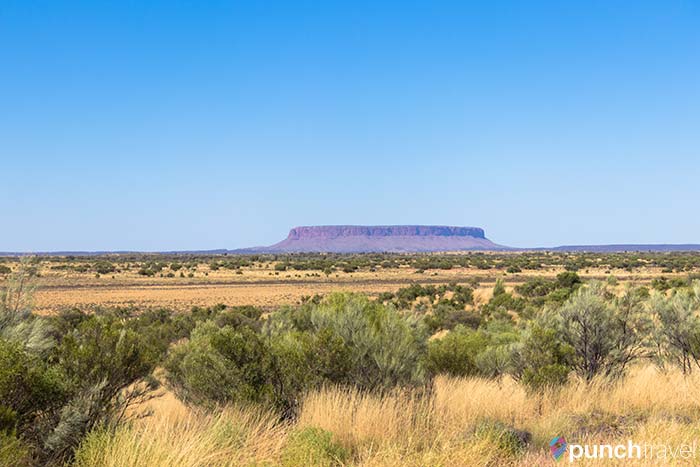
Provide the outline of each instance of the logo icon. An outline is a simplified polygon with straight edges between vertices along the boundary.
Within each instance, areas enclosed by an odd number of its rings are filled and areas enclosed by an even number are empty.
[[[549,444],[551,454],[555,460],[559,460],[567,450],[568,445],[564,437],[559,436],[552,439]]]

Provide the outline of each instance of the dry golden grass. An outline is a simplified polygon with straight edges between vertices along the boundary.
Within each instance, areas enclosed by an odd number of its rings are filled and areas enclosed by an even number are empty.
[[[199,414],[195,412],[182,413],[179,406],[173,412],[163,411],[141,422],[122,427],[113,432],[97,431],[91,433],[85,443],[86,448],[80,450],[75,464],[79,466],[121,467],[131,466],[136,467],[173,467],[190,466],[195,467],[257,465],[274,463],[279,456],[286,439],[286,426],[279,423],[271,413],[263,411],[230,407],[224,409],[215,415]]]
[[[637,369],[622,383],[612,387],[601,382],[586,384],[574,382],[560,392],[536,397],[530,395],[518,384],[510,379],[500,382],[478,379],[437,378],[432,399],[412,399],[401,396],[387,396],[380,398],[350,391],[328,390],[308,396],[299,421],[301,425],[321,427],[335,433],[341,443],[355,448],[358,465],[541,465],[553,463],[546,448],[553,436],[562,435],[579,444],[624,443],[631,439],[638,443],[678,445],[682,443],[692,444],[700,434],[700,396],[697,391],[700,377],[684,377],[675,371],[665,374],[652,367]],[[475,436],[478,427],[486,421],[497,422],[532,434],[532,442],[527,452],[514,456],[504,451],[497,440]],[[659,465],[658,461],[651,460],[649,465]]]
[[[555,436],[563,435],[571,442],[582,444],[620,444],[632,440],[636,443],[677,445],[683,443],[692,444],[700,435],[700,396],[697,391],[700,376],[684,377],[676,371],[663,373],[652,367],[637,368],[625,381],[612,387],[599,381],[589,385],[573,382],[555,394],[532,396],[513,380],[492,381],[475,378],[465,379],[438,378],[431,396],[415,396],[397,393],[379,396],[346,389],[329,388],[307,395],[299,417],[293,424],[276,423],[272,416],[254,409],[227,408],[214,415],[195,414],[171,398],[156,402],[155,415],[141,420],[112,434],[100,433],[88,442],[89,449],[81,450],[80,466],[185,466],[286,465],[284,455],[290,434],[306,428],[320,428],[333,434],[333,440],[350,454],[341,465],[364,466],[508,466],[555,465],[548,452],[548,441]],[[503,426],[531,433],[531,439],[524,451],[514,447]],[[332,460],[310,457],[304,465],[336,465]],[[620,465],[667,465],[671,463],[652,459],[632,464],[620,461]],[[602,464],[598,461],[582,461],[581,465]],[[501,429],[483,429],[495,426]]]
[[[99,307],[132,306],[140,308],[166,308],[181,311],[188,310],[195,306],[207,307],[222,303],[230,306],[249,305],[264,307],[273,307],[289,304],[298,304],[303,296],[311,296],[315,294],[325,294],[337,291],[344,291],[374,293],[397,290],[403,284],[339,285],[334,283],[322,284],[257,284],[181,285],[171,283],[170,285],[125,285],[84,287],[69,289],[54,289],[44,288],[39,290],[36,297],[37,313],[46,314],[66,308],[76,307],[89,310]]]

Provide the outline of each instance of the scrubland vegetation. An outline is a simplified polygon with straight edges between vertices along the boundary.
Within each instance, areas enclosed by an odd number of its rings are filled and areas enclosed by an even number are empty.
[[[497,280],[486,301],[476,301],[473,284],[415,284],[373,297],[353,292],[308,296],[302,303],[266,311],[252,306],[196,307],[185,313],[166,310],[108,309],[87,312],[76,309],[46,316],[32,314],[32,299],[37,271],[31,259],[25,259],[5,274],[0,310],[0,465],[155,466],[220,466],[541,465],[550,462],[547,443],[559,434],[574,442],[692,442],[699,435],[700,285],[691,277],[657,280],[645,286],[618,284],[613,275],[605,281],[585,281],[571,267],[555,276],[528,278],[512,288]]]
[[[133,272],[145,277],[186,277],[191,273],[224,270],[238,271],[253,267],[269,269],[270,273],[288,271],[317,271],[326,275],[335,274],[348,274],[360,271],[375,271],[408,268],[421,272],[462,268],[471,268],[484,271],[501,270],[510,274],[540,271],[554,266],[570,271],[581,271],[592,269],[604,271],[621,270],[632,272],[641,268],[659,268],[662,273],[697,272],[700,268],[700,252],[640,252],[618,253],[556,252],[535,252],[520,253],[466,252],[450,254],[322,254],[300,253],[296,254],[216,255],[190,254],[112,254],[96,256],[47,256],[42,259],[50,270],[97,274],[105,276],[116,273]],[[12,271],[10,264],[18,259],[9,257],[0,258],[0,274],[8,274]]]
[[[210,307],[220,303],[259,306],[269,311],[283,305],[298,304],[302,298],[319,294],[326,295],[339,290],[363,293],[373,297],[388,292],[392,293],[413,283],[441,285],[453,283],[472,288],[476,306],[488,300],[495,281],[500,278],[508,289],[535,279],[552,279],[563,271],[575,272],[584,280],[618,281],[620,286],[631,282],[659,290],[667,290],[684,286],[700,277],[700,253],[586,253],[540,252],[504,253],[467,252],[448,254],[365,254],[361,255],[313,254],[266,255],[139,254],[116,254],[92,256],[42,256],[37,259],[36,270],[41,286],[36,296],[34,311],[40,314],[51,314],[77,307],[86,312],[108,307],[134,307],[141,310],[165,308],[175,311],[187,311],[194,306]],[[0,282],[18,267],[18,258],[0,257]]]

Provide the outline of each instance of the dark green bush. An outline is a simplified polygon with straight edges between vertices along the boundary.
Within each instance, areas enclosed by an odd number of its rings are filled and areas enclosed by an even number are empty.
[[[522,296],[529,298],[533,298],[544,297],[556,289],[557,285],[555,281],[550,280],[538,277],[536,278],[530,279],[526,282],[515,287],[515,291]]]
[[[65,399],[67,392],[62,374],[57,368],[49,366],[37,356],[26,351],[21,344],[0,339],[0,431],[16,430],[19,434],[34,438],[38,429],[37,423],[41,415],[60,408]]]
[[[557,286],[561,288],[574,288],[582,283],[580,276],[576,272],[566,271],[568,272],[563,272],[557,275],[556,280]]]
[[[433,312],[425,315],[424,322],[432,334],[441,330],[451,330],[460,325],[474,329],[477,329],[482,323],[482,318],[478,313],[461,309],[456,309],[450,305],[442,304],[438,304],[433,310]]]
[[[127,327],[116,313],[104,316],[92,315],[81,321],[78,326],[65,335],[55,352],[57,363],[60,367],[71,396],[55,415],[52,427],[45,435],[42,457],[45,462],[61,462],[69,458],[85,434],[100,423],[116,423],[122,418],[128,407],[145,397],[151,388],[149,376],[162,355],[163,349],[158,342]]]
[[[489,343],[489,337],[483,332],[459,326],[441,338],[432,340],[428,346],[427,367],[432,374],[444,373],[453,376],[465,376],[474,375],[479,372],[476,362],[477,356],[486,349]]]
[[[190,402],[207,405],[232,401],[265,403],[289,413],[294,411],[302,392],[325,383],[350,385],[369,390],[389,389],[398,386],[412,386],[426,384],[426,376],[423,365],[427,335],[418,321],[400,314],[395,309],[370,300],[364,296],[349,294],[332,294],[318,303],[308,302],[300,307],[280,310],[259,333],[241,317],[258,316],[258,312],[250,309],[241,313],[233,322],[223,312],[214,320],[199,324],[192,333],[190,340],[179,344],[170,353],[166,366],[169,381],[181,397]]]
[[[520,297],[516,297],[512,294],[506,291],[505,287],[501,280],[497,280],[493,290],[493,295],[489,302],[483,305],[480,309],[481,314],[488,320],[503,320],[508,321],[512,320],[511,313],[518,313],[525,309],[527,302]]]
[[[197,324],[189,341],[180,344],[172,350],[166,364],[168,372],[168,380],[182,399],[189,402],[207,405],[230,402],[253,402],[274,403],[274,386],[276,371],[273,356],[269,346],[252,330],[245,326],[235,329],[230,326],[219,327],[212,321]]]
[[[519,366],[515,374],[521,376],[522,382],[532,390],[540,390],[560,386],[566,382],[571,371],[571,362],[574,352],[572,348],[561,341],[555,328],[546,325],[540,322],[534,322],[529,328],[517,358]]]
[[[255,331],[260,331],[262,324],[260,318],[263,312],[262,310],[251,306],[241,306],[228,308],[219,312],[215,319],[216,324],[220,327],[229,326],[234,328],[247,327]]]
[[[162,350],[158,343],[133,329],[129,329],[125,324],[112,315],[99,316],[93,315],[83,321],[71,332],[64,337],[57,350],[58,361],[71,382],[77,386],[91,385],[106,380],[111,392],[115,394],[121,389],[148,374],[159,360]]]
[[[318,305],[310,305],[310,320],[313,333],[327,329],[340,338],[350,350],[350,365],[346,378],[360,388],[372,390],[389,388],[397,386],[411,386],[424,384],[426,380],[422,361],[426,349],[427,335],[418,320],[402,315],[392,307],[375,302],[362,295],[337,293],[328,296]]]
[[[97,262],[93,266],[93,270],[97,273],[103,275],[112,273],[116,271],[116,268],[111,262],[102,260]]]

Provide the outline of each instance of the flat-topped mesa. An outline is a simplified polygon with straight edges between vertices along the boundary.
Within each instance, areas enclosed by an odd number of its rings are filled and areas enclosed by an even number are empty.
[[[462,237],[468,237],[484,239],[485,234],[483,229],[476,227],[439,226],[421,225],[398,225],[376,226],[344,225],[337,226],[302,226],[291,229],[288,235],[287,240],[312,239],[329,239],[343,237],[361,236],[366,237],[393,237],[400,236],[404,237],[419,236]]]
[[[291,229],[286,239],[272,246],[259,248],[254,251],[277,253],[312,252],[346,253],[383,252],[420,252],[474,250],[502,250],[506,248],[493,243],[485,237],[484,229],[474,227],[435,226],[423,225],[389,225],[371,226],[341,225],[339,226],[304,226]]]

